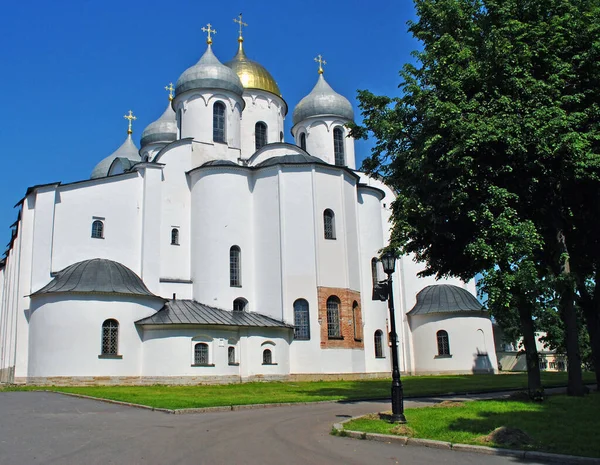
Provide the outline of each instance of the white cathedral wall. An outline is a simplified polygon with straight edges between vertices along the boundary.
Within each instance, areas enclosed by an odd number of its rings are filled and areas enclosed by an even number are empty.
[[[45,296],[34,297],[32,301],[29,326],[30,337],[28,378],[35,383],[35,378],[85,376],[89,377],[112,376],[137,376],[141,375],[142,357],[142,339],[141,330],[135,326],[135,321],[153,314],[164,304],[156,299],[92,295],[54,294]],[[118,354],[122,355],[122,359],[100,359],[101,347],[102,323],[111,317],[119,322]]]
[[[243,97],[246,105],[242,113],[241,128],[241,157],[246,159],[251,157],[256,150],[255,141],[255,126],[257,122],[264,122],[267,126],[267,143],[271,143],[280,142],[280,135],[284,130],[284,104],[283,100],[268,92],[253,89],[249,89],[244,92]]]
[[[300,146],[300,133],[306,133],[306,151],[311,155],[322,159],[330,164],[335,164],[333,133],[334,127],[339,127],[343,130],[344,138],[344,153],[346,166],[352,169],[356,169],[354,139],[349,137],[349,131],[344,125],[349,121],[334,117],[319,116],[306,119],[294,127],[292,131],[295,139],[296,145]]]

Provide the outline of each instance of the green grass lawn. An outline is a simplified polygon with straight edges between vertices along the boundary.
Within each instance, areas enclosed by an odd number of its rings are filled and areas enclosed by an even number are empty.
[[[443,408],[430,407],[406,409],[407,425],[412,431],[414,437],[461,443],[498,447],[499,444],[483,442],[477,439],[489,434],[496,428],[503,426],[520,429],[529,435],[534,441],[528,446],[508,447],[538,450],[549,452],[592,457],[600,457],[600,442],[597,437],[600,420],[600,393],[596,392],[582,398],[574,398],[563,395],[550,397],[541,403],[525,401],[479,401],[465,402],[462,406]],[[381,419],[371,419],[367,418],[350,421],[344,425],[346,429],[353,431],[393,434],[390,430],[395,426]]]
[[[96,397],[140,404],[158,408],[176,409],[255,404],[262,403],[307,402],[330,400],[349,400],[365,398],[381,398],[390,396],[390,379],[379,380],[296,382],[270,382],[217,385],[173,386],[162,385],[140,386],[38,387],[32,386],[4,388],[7,390],[48,390],[81,394]],[[525,388],[527,383],[526,375],[522,373],[496,375],[417,376],[403,377],[405,396],[409,397],[437,395],[451,393],[461,393]],[[542,380],[546,387],[566,385],[567,379],[566,373],[542,373]],[[595,381],[593,373],[585,373],[585,380],[590,383]]]

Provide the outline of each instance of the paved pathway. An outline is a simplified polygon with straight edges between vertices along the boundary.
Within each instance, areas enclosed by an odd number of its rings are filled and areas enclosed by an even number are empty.
[[[520,461],[516,459],[356,440],[328,435],[332,424],[348,417],[388,409],[388,402],[352,402],[182,415],[174,415],[127,407],[52,393],[32,392],[0,392],[0,465],[66,464],[128,464],[170,465],[175,464],[259,464],[263,465],[396,464],[491,464],[540,463]],[[407,407],[426,404],[432,400],[407,401]]]

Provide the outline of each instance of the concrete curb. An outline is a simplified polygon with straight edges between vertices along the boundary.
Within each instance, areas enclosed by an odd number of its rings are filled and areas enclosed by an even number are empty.
[[[541,452],[506,449],[458,443],[456,444],[450,442],[427,439],[413,438],[405,436],[370,433],[348,430],[345,429],[344,424],[353,420],[364,417],[363,415],[350,418],[338,423],[333,424],[333,429],[338,435],[355,439],[370,440],[381,442],[412,446],[418,446],[450,450],[460,452],[468,452],[488,455],[505,456],[509,456],[521,459],[539,460],[565,464],[569,464],[600,465],[600,459],[594,458]]]

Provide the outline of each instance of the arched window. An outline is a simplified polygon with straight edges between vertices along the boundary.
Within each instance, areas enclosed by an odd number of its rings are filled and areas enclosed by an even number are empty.
[[[383,352],[383,333],[381,330],[377,330],[374,335],[374,339],[375,355],[376,358],[382,358],[384,357]]]
[[[177,139],[181,139],[182,129],[182,119],[183,111],[181,108],[177,113]]]
[[[300,147],[304,150],[306,151],[306,135],[304,132],[300,134]]]
[[[238,298],[233,301],[233,311],[236,312],[242,312],[246,310],[246,307],[248,303],[244,298]]]
[[[378,259],[374,256],[371,261],[372,284],[374,288],[378,283]]]
[[[257,122],[255,125],[255,149],[257,150],[267,144],[267,127],[266,123],[262,122]]]
[[[231,365],[235,365],[236,363],[235,351],[235,347],[231,346],[228,349],[228,364]]]
[[[263,363],[264,365],[268,365],[272,364],[272,353],[270,349],[265,349],[263,352]]]
[[[353,304],[352,311],[353,321],[353,325],[354,339],[358,341],[362,339],[361,333],[360,320],[360,309],[359,305],[357,301],[354,301]]]
[[[230,249],[230,287],[241,287],[241,249],[237,246],[232,246]]]
[[[283,131],[280,131],[280,142],[284,142],[284,135]]]
[[[94,220],[92,224],[92,228],[91,237],[94,238],[103,238],[104,229],[104,225],[102,221],[100,220]]]
[[[441,330],[437,332],[438,357],[439,356],[450,355],[449,344],[449,339],[448,334],[445,330]]]
[[[102,327],[102,340],[101,355],[118,355],[118,337],[119,323],[114,319],[108,319],[103,322]]]
[[[309,306],[308,302],[304,299],[299,299],[294,302],[293,306],[294,312],[294,339],[301,340],[310,340],[309,310]]]
[[[340,317],[340,302],[339,298],[335,296],[332,296],[328,298],[326,305],[327,313],[327,330],[329,338],[341,338],[342,336],[341,332]]]
[[[336,239],[335,230],[335,216],[333,211],[329,209],[326,209],[323,214],[324,226],[324,235],[325,239]]]
[[[336,127],[333,131],[335,161],[335,165],[341,166],[345,166],[344,142],[344,138],[343,131],[340,127]]]
[[[179,245],[179,232],[178,228],[173,228],[171,232],[171,245]]]
[[[203,366],[209,365],[209,348],[207,343],[197,343],[194,347],[194,365]]]
[[[213,106],[213,142],[219,142],[224,143],[226,142],[225,135],[225,118],[226,108],[224,102],[216,101]]]

